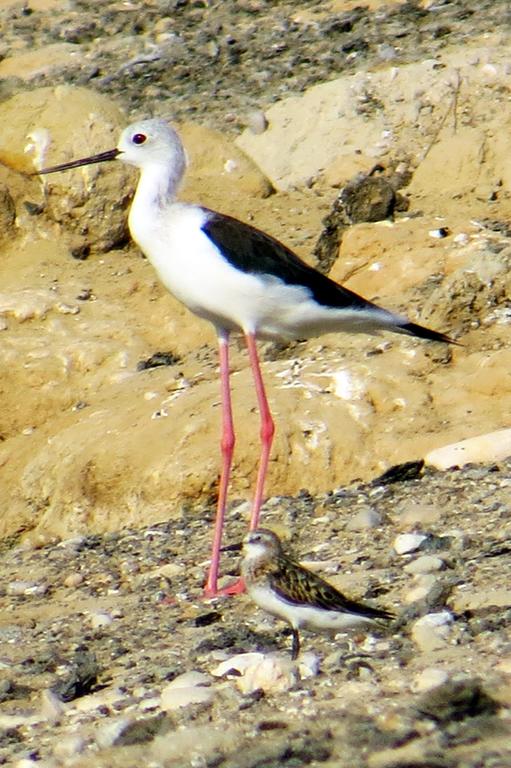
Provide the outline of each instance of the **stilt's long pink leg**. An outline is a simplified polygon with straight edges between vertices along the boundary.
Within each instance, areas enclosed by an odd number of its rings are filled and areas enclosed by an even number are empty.
[[[260,367],[255,335],[247,332],[246,342],[253,374],[260,413],[260,426],[261,448],[259,467],[250,523],[250,530],[257,528],[263,499],[264,488],[271,448],[275,428],[270,409],[268,403]]]
[[[230,477],[235,440],[232,411],[230,386],[229,353],[229,333],[225,331],[218,331],[221,386],[222,420],[221,451],[222,455],[222,465],[216,515],[210,568],[205,589],[205,596],[214,596],[218,594],[218,579],[220,552],[228,489]]]

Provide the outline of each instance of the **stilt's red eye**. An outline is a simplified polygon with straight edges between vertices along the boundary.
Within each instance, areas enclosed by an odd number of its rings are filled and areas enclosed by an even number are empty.
[[[139,133],[135,133],[132,138],[132,142],[137,145],[141,145],[145,142],[147,138],[145,134]]]

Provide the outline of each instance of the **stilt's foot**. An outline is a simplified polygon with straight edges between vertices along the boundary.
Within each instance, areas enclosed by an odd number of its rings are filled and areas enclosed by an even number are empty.
[[[246,588],[244,580],[240,578],[225,587],[220,589],[216,588],[214,589],[208,585],[206,585],[203,595],[205,599],[211,598],[229,596],[233,596],[245,592]]]

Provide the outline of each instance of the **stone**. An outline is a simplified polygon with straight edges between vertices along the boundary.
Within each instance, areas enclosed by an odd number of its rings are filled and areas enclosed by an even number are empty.
[[[87,743],[84,737],[78,734],[72,734],[67,736],[63,736],[61,735],[54,748],[53,753],[56,758],[64,763],[75,756],[84,752],[86,747]]]
[[[195,687],[202,686],[207,686],[211,684],[211,678],[207,675],[201,672],[195,670],[191,670],[175,677],[166,687],[166,690],[181,688]]]
[[[176,687],[168,686],[161,692],[161,708],[165,711],[174,711],[188,706],[192,704],[209,704],[214,697],[215,693],[213,689],[204,687],[190,685],[192,686],[184,686]]]
[[[90,612],[89,617],[90,624],[93,629],[97,629],[108,626],[113,623],[114,620],[112,615],[108,611],[99,610],[98,611]]]
[[[84,575],[78,572],[74,572],[69,574],[63,581],[64,586],[71,588],[75,588],[79,586],[84,582]]]
[[[441,612],[428,614],[415,621],[411,629],[411,635],[414,642],[422,652],[429,652],[441,649],[447,645],[453,619],[450,611],[443,611]]]
[[[394,540],[393,547],[397,554],[407,554],[418,549],[422,543],[427,538],[424,534],[407,533],[405,534],[399,534]]]
[[[449,601],[453,611],[460,613],[466,611],[475,611],[487,608],[493,606],[500,608],[506,608],[511,607],[511,588],[504,586],[500,587],[482,588],[459,589],[454,591],[451,600]]]
[[[411,686],[411,690],[415,693],[425,692],[433,689],[440,685],[444,684],[449,678],[448,673],[442,669],[431,667],[422,670],[413,680]]]
[[[349,531],[358,531],[375,528],[382,524],[382,514],[371,508],[366,508],[359,511],[348,521],[346,526]]]
[[[418,525],[428,525],[437,522],[440,518],[441,514],[441,510],[437,507],[431,504],[421,504],[414,502],[405,501],[396,510],[398,515],[397,522],[400,528],[409,529]]]
[[[414,578],[413,584],[405,593],[403,597],[403,602],[407,604],[411,604],[419,601],[425,599],[437,584],[438,582],[437,578],[432,574],[417,574]]]
[[[111,97],[85,88],[66,86],[40,88],[18,94],[2,103],[2,130],[0,134],[0,157],[9,167],[25,173],[30,173],[43,167],[87,156],[116,145],[119,133],[126,123],[126,118]],[[123,163],[112,163],[107,166],[97,165],[44,177],[30,179],[30,189],[21,190],[20,202],[30,194],[30,200],[43,206],[45,216],[62,228],[60,232],[73,248],[85,246],[101,251],[108,250],[127,238],[126,209],[134,187],[134,174]]]
[[[496,462],[511,456],[511,429],[503,429],[480,435],[441,447],[427,453],[424,458],[426,464],[440,470],[445,470],[452,467],[464,465],[470,463]]]
[[[243,695],[248,695],[262,689],[265,693],[282,693],[290,690],[295,686],[298,679],[298,674],[296,666],[289,656],[284,657],[273,654],[263,655],[263,659],[247,667],[244,674],[236,680],[237,687]]]
[[[403,571],[412,575],[418,575],[432,573],[441,570],[445,567],[444,561],[439,557],[431,555],[422,555],[404,566]]]
[[[238,688],[246,696],[260,689],[268,693],[284,692],[291,689],[295,684],[299,676],[296,664],[287,655],[283,657],[277,654],[247,653],[233,656],[220,663],[212,672],[215,676],[222,676],[233,674]],[[306,657],[304,664],[304,673],[307,678],[316,674],[317,664],[315,656]],[[300,665],[300,660],[296,663]]]

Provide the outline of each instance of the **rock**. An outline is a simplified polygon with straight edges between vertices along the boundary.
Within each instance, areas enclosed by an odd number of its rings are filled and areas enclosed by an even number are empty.
[[[48,585],[40,583],[28,581],[12,581],[7,584],[6,589],[6,594],[13,596],[40,596],[45,594],[48,590]]]
[[[465,611],[476,611],[493,606],[500,608],[506,608],[511,606],[511,588],[505,587],[475,588],[471,585],[470,589],[461,589],[455,590],[450,601],[450,605],[453,611],[457,613],[461,613]]]
[[[394,540],[393,547],[397,554],[407,554],[418,549],[427,536],[423,534],[412,534],[409,533],[405,534],[399,534]]]
[[[62,717],[66,710],[66,706],[58,696],[50,689],[44,689],[41,694],[41,712],[44,718],[49,721],[55,723]]]
[[[405,501],[396,510],[398,515],[397,522],[400,528],[407,529],[413,528],[417,525],[429,525],[438,521],[441,516],[441,510],[437,507],[431,504],[419,504],[413,501]]]
[[[262,690],[266,693],[279,693],[287,691],[293,688],[296,684],[298,676],[296,667],[289,657],[284,658],[267,654],[261,660],[248,667],[243,675],[235,681],[242,694],[247,695],[253,693],[258,690]]]
[[[214,697],[215,693],[214,689],[198,686],[184,686],[180,687],[167,687],[161,691],[161,708],[165,711],[174,711],[188,706],[192,704],[207,704],[211,703]]]
[[[413,575],[429,574],[443,569],[445,565],[444,561],[440,558],[432,555],[423,555],[405,565],[403,569],[406,573]]]
[[[180,675],[170,682],[161,692],[161,708],[165,711],[173,711],[194,704],[207,704],[211,702],[214,697],[215,693],[214,689],[210,687],[211,681],[209,676],[197,671],[193,670]]]
[[[54,756],[64,764],[76,755],[81,754],[85,751],[87,743],[86,739],[81,734],[74,734],[66,736],[61,736],[55,745],[53,752]]]
[[[211,685],[211,680],[209,676],[204,673],[194,670],[189,671],[179,675],[172,680],[166,687],[167,690],[187,687],[207,686]]]
[[[245,123],[247,127],[252,133],[257,135],[263,133],[267,129],[268,125],[268,121],[265,114],[262,110],[256,110],[251,112],[246,116]]]
[[[250,667],[263,661],[264,657],[264,653],[254,652],[252,653],[247,653],[237,654],[224,660],[213,669],[211,670],[211,674],[217,677],[223,677],[234,673],[243,674]]]
[[[211,672],[216,676],[223,676],[233,672],[237,673],[235,680],[238,688],[245,696],[260,689],[268,693],[275,693],[289,690],[295,685],[298,678],[298,672],[296,666],[288,656],[284,657],[273,654],[253,653],[238,654],[224,661]],[[316,674],[316,657],[312,655],[306,659],[304,672],[307,677]]]
[[[318,675],[320,670],[320,657],[312,652],[306,651],[301,653],[297,661],[299,674],[302,680],[309,679]]]
[[[126,118],[110,97],[84,88],[68,86],[59,86],[35,89],[28,93],[18,94],[2,104],[3,125],[0,134],[0,156],[9,167],[28,173],[43,167],[90,155],[116,145],[120,131],[126,125]],[[134,174],[121,163],[111,163],[106,167],[99,165],[30,180],[30,196],[41,203],[50,219],[62,227],[61,234],[68,239],[73,248],[85,246],[102,251],[108,250],[127,238],[126,208],[133,189]]]
[[[448,681],[449,675],[445,670],[432,667],[423,670],[415,677],[411,685],[411,690],[416,693],[420,693],[432,690],[438,686],[443,684]]]
[[[412,586],[406,590],[402,600],[407,604],[411,604],[420,601],[425,600],[432,591],[437,586],[438,580],[433,574],[426,573],[428,574],[416,574]]]
[[[346,526],[349,531],[358,531],[375,528],[382,524],[382,515],[372,508],[367,508],[359,511],[348,521]]]
[[[81,585],[84,581],[84,577],[82,573],[74,572],[76,573],[71,573],[67,576],[65,578],[63,582],[64,586],[71,588],[75,588]]]
[[[55,43],[24,53],[18,53],[14,56],[4,58],[0,63],[0,79],[12,77],[20,77],[24,80],[31,80],[42,76],[46,79],[50,79],[54,71],[78,64],[78,60],[83,54],[81,46],[69,43]]]
[[[426,464],[440,470],[444,470],[451,467],[460,466],[470,463],[494,462],[502,460],[511,455],[511,429],[504,429],[480,435],[438,448],[426,454],[424,458]]]
[[[97,730],[95,737],[96,744],[102,749],[106,749],[113,746],[131,722],[129,718],[124,717],[110,719],[101,725]]]
[[[114,620],[112,615],[108,611],[98,610],[100,611],[89,612],[89,620],[92,628],[97,629],[108,626],[113,623]]]
[[[444,648],[447,644],[453,619],[451,613],[447,611],[428,614],[415,621],[411,629],[411,636],[421,652],[430,652]]]

